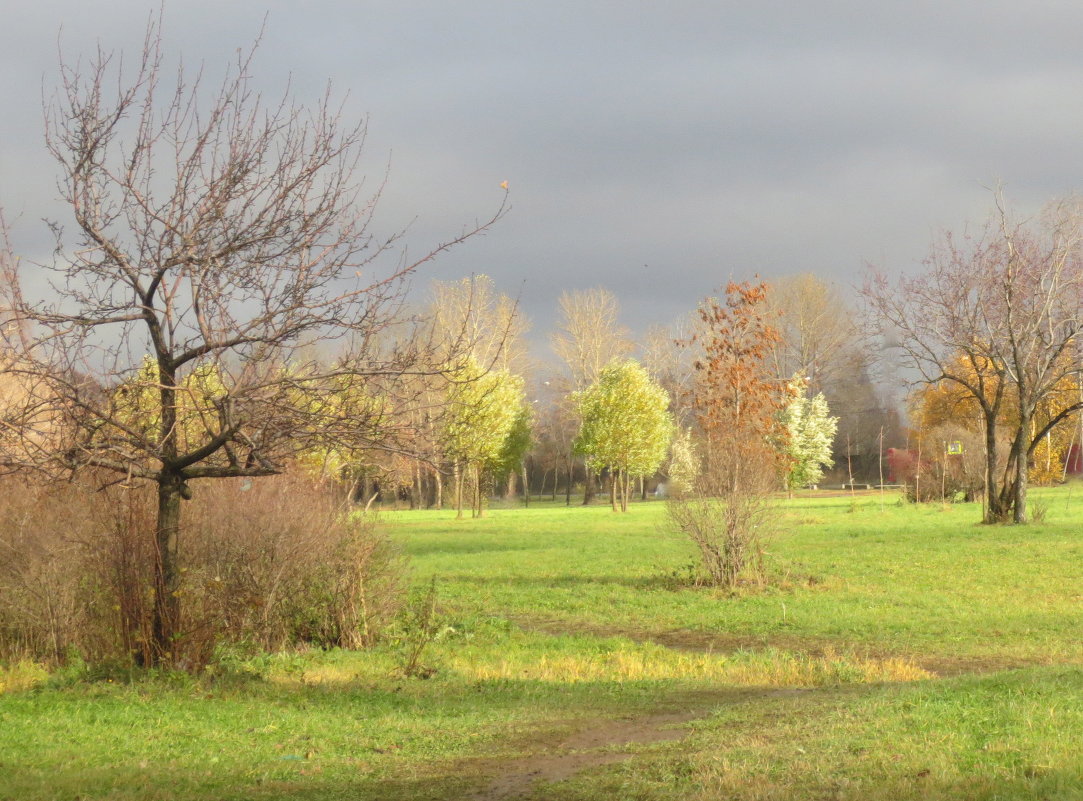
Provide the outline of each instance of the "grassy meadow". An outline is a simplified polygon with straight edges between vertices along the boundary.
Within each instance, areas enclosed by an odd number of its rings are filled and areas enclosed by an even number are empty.
[[[452,512],[384,512],[380,518],[410,556],[418,597],[435,577],[438,602],[430,642],[417,657],[424,678],[400,675],[412,645],[409,637],[366,652],[319,652],[266,657],[238,654],[212,675],[144,674],[71,666],[51,675],[24,663],[0,671],[0,799],[501,799],[1083,799],[1083,487],[1031,492],[1045,521],[1026,527],[980,525],[976,506],[902,505],[894,494],[782,499],[767,549],[770,580],[726,593],[693,585],[692,546],[669,531],[662,502],[637,503],[629,514],[544,503],[492,511],[482,520],[455,520]]]

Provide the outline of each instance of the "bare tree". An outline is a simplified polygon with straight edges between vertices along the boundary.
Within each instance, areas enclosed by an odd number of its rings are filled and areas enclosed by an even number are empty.
[[[777,316],[777,325],[781,338],[771,352],[778,378],[789,379],[800,372],[808,382],[807,392],[812,396],[844,377],[848,352],[858,342],[859,332],[854,312],[836,287],[809,273],[785,277],[774,282],[767,304]]]
[[[839,429],[832,452],[837,465],[848,461],[864,477],[879,475],[878,460],[881,430],[886,428],[890,438],[898,435],[891,401],[883,396],[890,382],[878,382],[873,374],[873,365],[856,308],[839,288],[810,273],[784,276],[774,282],[767,303],[774,313],[781,339],[772,347],[771,362],[778,378],[788,380],[799,374],[806,379],[805,391],[809,399],[822,392],[833,414],[839,416]]]
[[[1047,424],[1036,430],[1032,425],[1038,405],[1058,397],[1058,384],[1081,371],[1077,339],[1083,327],[1083,252],[1081,246],[1083,207],[1075,197],[1050,205],[1036,221],[1013,222],[998,192],[996,210],[978,238],[957,238],[948,233],[928,257],[923,274],[890,281],[882,274],[873,273],[863,292],[876,316],[873,324],[882,335],[897,343],[903,363],[929,385],[947,381],[971,396],[981,410],[985,439],[985,470],[986,520],[1026,522],[1026,494],[1029,458],[1048,431],[1083,405],[1069,396],[1046,416]],[[1012,445],[1001,471],[996,463],[998,424],[1009,399],[1015,408],[1008,433]]]
[[[0,345],[18,344],[18,350],[25,350],[27,345],[27,333],[24,325],[18,318],[16,311],[21,299],[18,282],[18,262],[11,243],[5,215],[0,209],[0,331],[4,332],[0,340]]]
[[[557,332],[552,336],[552,347],[560,359],[568,366],[574,391],[581,391],[596,381],[603,368],[612,361],[629,355],[633,347],[627,329],[619,324],[619,303],[611,291],[601,288],[563,292],[559,300],[560,316]]]
[[[652,376],[669,394],[671,401],[670,410],[676,423],[682,428],[691,425],[694,417],[693,400],[695,379],[694,352],[683,344],[693,339],[702,328],[702,323],[692,313],[677,319],[671,326],[653,325],[648,328],[641,345],[643,363]]]
[[[519,374],[526,374],[531,366],[525,337],[531,322],[521,313],[516,300],[498,291],[492,278],[486,275],[474,275],[454,282],[434,281],[432,288],[432,298],[429,315],[438,339],[450,353],[470,353],[478,364]]]
[[[390,346],[408,276],[435,255],[493,224],[505,207],[419,258],[408,258],[397,246],[401,233],[380,240],[369,229],[380,186],[367,190],[358,165],[366,127],[346,124],[329,91],[314,108],[299,107],[288,98],[269,103],[253,88],[251,65],[255,47],[241,52],[215,91],[205,92],[201,75],[166,81],[158,22],[152,20],[132,72],[119,57],[99,50],[90,60],[61,61],[60,87],[46,107],[47,146],[60,166],[59,190],[74,214],[75,232],[70,240],[56,224],[62,258],[53,266],[52,303],[16,302],[17,320],[34,328],[19,371],[49,385],[37,398],[63,422],[43,457],[57,470],[111,472],[118,481],[149,481],[158,488],[153,651],[157,661],[169,660],[177,632],[181,506],[194,479],[267,475],[279,472],[298,451],[326,441],[395,449],[381,397],[401,391],[401,376],[442,370],[423,341],[401,336]],[[398,254],[385,269],[381,256]]]

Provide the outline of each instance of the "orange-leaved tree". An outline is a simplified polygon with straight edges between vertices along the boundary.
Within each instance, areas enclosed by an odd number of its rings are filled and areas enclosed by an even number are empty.
[[[760,538],[766,518],[769,494],[779,486],[779,481],[786,468],[786,428],[780,416],[791,396],[788,383],[775,377],[769,357],[780,338],[766,305],[767,284],[728,283],[724,298],[709,297],[699,306],[700,329],[688,344],[697,349],[693,395],[701,462],[692,497],[672,501],[668,509],[677,526],[691,537],[699,549],[711,581],[731,587],[745,570],[758,564]]]

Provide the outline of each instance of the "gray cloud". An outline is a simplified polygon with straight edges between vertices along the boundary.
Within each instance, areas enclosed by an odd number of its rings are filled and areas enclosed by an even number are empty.
[[[866,260],[905,270],[920,260],[937,229],[980,219],[991,205],[986,186],[1002,178],[1012,200],[1026,211],[1083,183],[1076,145],[1083,130],[1083,63],[1076,40],[1083,27],[1083,8],[1071,2],[923,2],[900,4],[857,2],[494,3],[334,2],[211,3],[198,0],[165,8],[167,48],[213,73],[268,20],[257,64],[260,81],[274,96],[288,80],[298,97],[315,97],[330,79],[347,96],[346,114],[370,119],[368,171],[378,177],[390,161],[391,177],[378,220],[390,230],[411,223],[411,249],[421,249],[491,211],[499,201],[499,181],[510,180],[514,210],[493,232],[442,260],[431,273],[444,279],[472,271],[490,273],[546,330],[561,289],[605,285],[622,297],[632,326],[668,321],[729,277],[774,276],[811,269],[843,284],[852,281]],[[30,250],[43,247],[39,216],[57,215],[52,166],[41,144],[41,87],[55,84],[57,28],[68,54],[102,45],[135,49],[153,3],[50,0],[12,9],[0,38],[5,113],[0,121],[0,202],[19,219],[16,239]]]

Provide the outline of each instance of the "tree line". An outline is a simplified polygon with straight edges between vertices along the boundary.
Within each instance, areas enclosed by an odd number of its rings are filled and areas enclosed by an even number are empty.
[[[1062,202],[1036,221],[1015,224],[1001,203],[982,237],[944,237],[920,276],[892,279],[872,273],[861,295],[872,313],[862,318],[839,290],[810,274],[767,283],[731,283],[672,325],[652,327],[638,344],[620,323],[616,297],[606,289],[564,292],[551,345],[557,362],[548,368],[529,359],[524,318],[487,276],[434,284],[427,305],[407,303],[408,283],[429,261],[494,226],[508,210],[505,184],[490,214],[416,256],[408,258],[399,234],[381,237],[372,228],[381,187],[367,187],[358,165],[366,129],[345,121],[330,95],[312,108],[261,96],[252,86],[252,50],[242,50],[216,87],[168,70],[154,20],[132,70],[108,53],[61,63],[59,86],[46,103],[46,146],[54,157],[73,232],[56,222],[57,258],[26,284],[10,247],[0,254],[3,346],[0,356],[0,463],[14,474],[85,481],[102,489],[144,487],[154,492],[153,522],[145,524],[153,603],[147,614],[147,660],[168,660],[180,635],[185,501],[212,479],[251,482],[295,469],[330,480],[345,503],[371,504],[378,493],[404,494],[416,506],[455,508],[479,517],[498,483],[508,495],[562,485],[567,503],[580,484],[586,504],[604,483],[615,511],[660,474],[675,497],[674,520],[696,540],[716,580],[732,584],[755,549],[747,546],[769,491],[816,484],[823,468],[836,463],[850,481],[881,469],[885,441],[899,446],[908,434],[876,376],[875,341],[883,342],[920,379],[919,415],[939,414],[983,436],[986,519],[1026,520],[1026,487],[1034,457],[1083,405],[1079,388],[1080,264],[1078,203]]]

